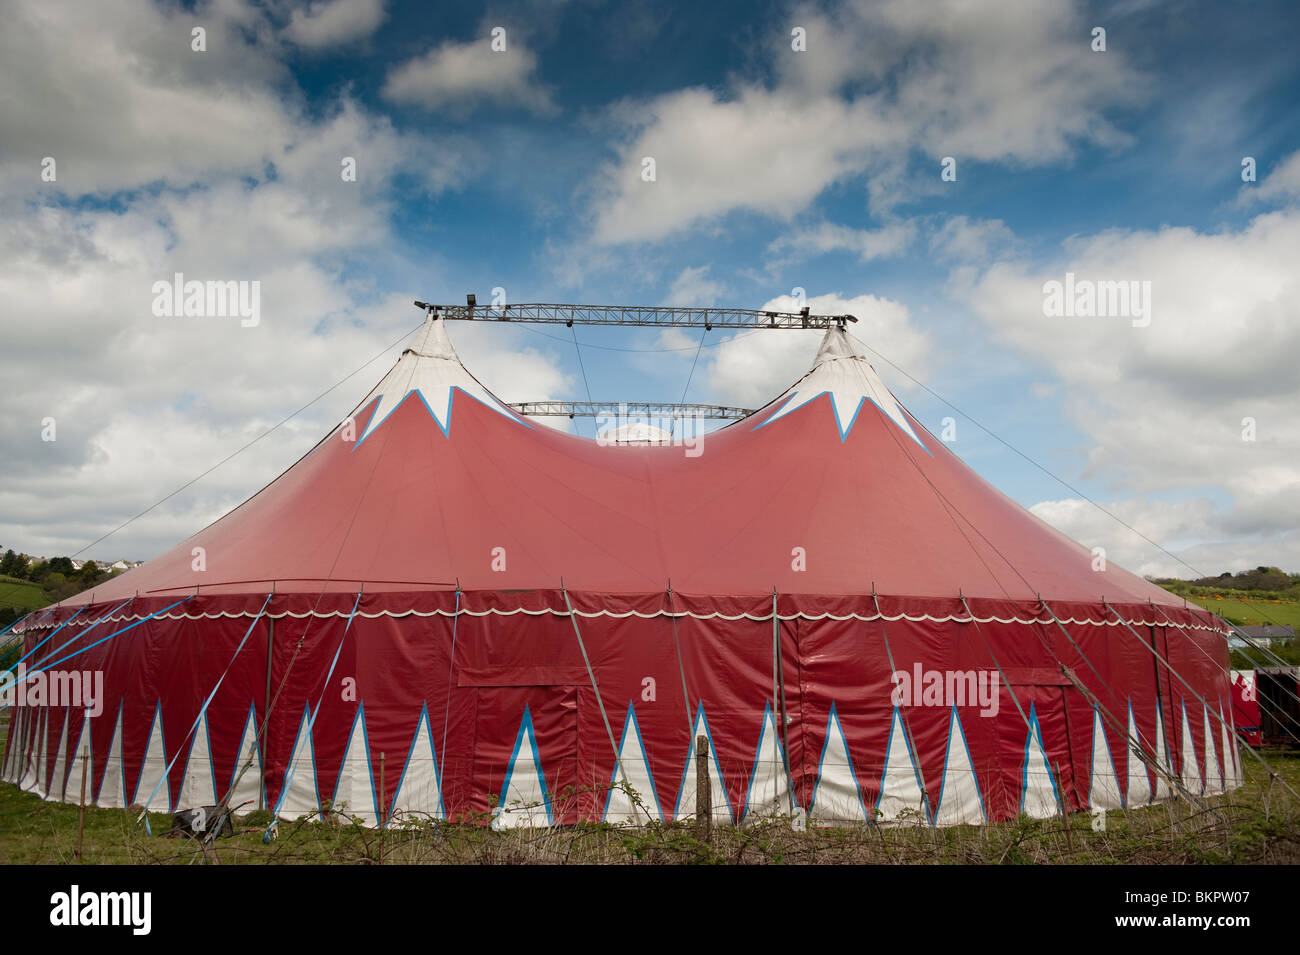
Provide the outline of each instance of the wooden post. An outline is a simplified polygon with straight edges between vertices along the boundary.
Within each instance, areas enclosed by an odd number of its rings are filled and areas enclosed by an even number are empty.
[[[1060,808],[1065,826],[1065,832],[1068,852],[1073,855],[1074,848],[1073,843],[1072,824],[1065,798],[1064,787],[1064,782],[1061,775],[1061,767],[1059,761],[1056,766],[1057,789],[1060,802]]]
[[[709,775],[709,741],[707,735],[696,736],[696,758],[697,780],[696,807],[696,821],[697,839],[706,843],[711,841],[712,808],[711,787]]]
[[[81,758],[81,778],[77,844],[76,859],[79,864],[82,859],[82,853],[84,826],[86,779],[87,768],[86,763],[87,758],[84,754]]]
[[[380,759],[379,804],[379,864],[383,865],[384,853],[384,832],[386,815],[385,768],[385,753],[381,750]]]

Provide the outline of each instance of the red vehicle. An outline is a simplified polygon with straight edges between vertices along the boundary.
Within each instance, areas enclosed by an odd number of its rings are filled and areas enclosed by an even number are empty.
[[[1261,744],[1260,711],[1256,689],[1256,675],[1254,670],[1232,670],[1233,708],[1232,716],[1237,733],[1251,746],[1256,747]]]

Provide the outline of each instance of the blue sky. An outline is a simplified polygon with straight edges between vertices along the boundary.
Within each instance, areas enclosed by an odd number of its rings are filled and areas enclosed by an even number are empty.
[[[711,4],[507,3],[482,6],[363,0],[80,5],[19,0],[0,45],[6,87],[21,91],[0,106],[0,306],[12,346],[0,361],[16,407],[0,429],[11,485],[0,497],[0,544],[35,553],[76,552],[303,405],[419,322],[411,298],[453,302],[503,286],[510,301],[768,305],[802,287],[815,305],[858,313],[861,340],[1182,559],[1208,573],[1265,563],[1300,569],[1300,424],[1295,419],[1300,328],[1295,262],[1300,246],[1300,74],[1293,47],[1300,16],[1291,5],[986,3]],[[586,384],[565,328],[451,328],[469,369],[506,399],[585,398],[670,401],[689,400],[756,406],[785,390],[812,358],[817,336],[708,334],[693,375],[695,336],[638,329],[581,329]],[[278,474],[365,394],[396,356],[392,350],[254,448],[87,553],[144,559],[215,518]],[[996,486],[1066,532],[1141,573],[1191,573],[959,417],[953,449]],[[190,277],[261,281],[260,324],[163,320],[148,311],[150,285],[178,270]],[[1151,323],[1044,316],[1042,284],[1066,274],[1152,284]],[[936,433],[951,411],[883,362],[875,365],[902,402]],[[341,158],[356,159],[358,182],[340,180]],[[639,179],[642,157],[655,157],[656,181]],[[45,418],[58,421],[58,441],[39,439]],[[57,181],[40,179],[44,158],[58,160]],[[939,178],[945,156],[956,159],[956,182]],[[1242,182],[1242,158],[1255,158],[1256,181]],[[1257,421],[1258,439],[1242,441],[1243,418]],[[1094,27],[1106,29],[1106,51],[1092,50]],[[505,30],[506,51],[491,50],[493,29]],[[791,49],[793,29],[805,30],[806,50]],[[194,27],[205,29],[206,50],[192,49]]]

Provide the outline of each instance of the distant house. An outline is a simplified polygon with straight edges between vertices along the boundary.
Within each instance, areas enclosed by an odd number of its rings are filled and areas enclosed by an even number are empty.
[[[1250,643],[1261,646],[1270,646],[1287,643],[1295,638],[1295,628],[1290,625],[1265,625],[1263,626],[1241,626],[1236,628],[1241,644]]]

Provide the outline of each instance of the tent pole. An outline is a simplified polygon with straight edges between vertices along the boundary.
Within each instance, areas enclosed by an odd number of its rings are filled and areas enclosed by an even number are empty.
[[[265,754],[268,741],[268,730],[270,711],[273,645],[274,639],[274,617],[269,617],[268,622],[268,631],[266,661],[264,709],[264,716],[262,728],[262,744],[263,756],[261,760],[261,784],[259,788],[258,803],[258,808],[261,812],[266,809],[265,800],[267,785],[267,761]]]
[[[792,816],[796,808],[792,775],[790,765],[785,688],[783,674],[783,665],[780,640],[780,620],[777,608],[778,591],[774,586],[772,607],[773,623],[774,669],[773,674],[774,683],[773,706],[778,721],[781,740],[783,769],[787,780],[787,807]]]

